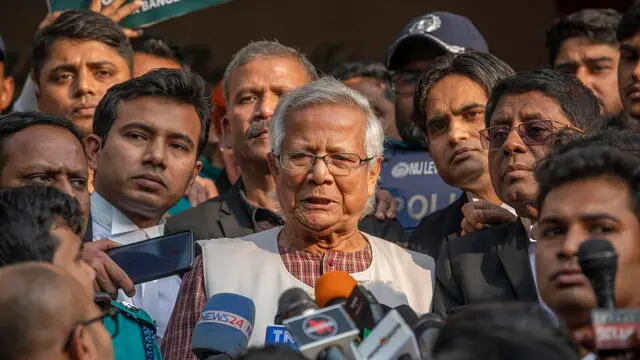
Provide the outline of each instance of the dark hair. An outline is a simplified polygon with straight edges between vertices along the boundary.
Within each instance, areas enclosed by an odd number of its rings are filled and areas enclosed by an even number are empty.
[[[549,315],[537,303],[507,303],[483,304],[469,306],[455,313],[447,319],[446,325],[441,330],[433,346],[433,355],[435,359],[459,360],[484,359],[504,360],[517,359],[527,360],[542,359],[550,360],[559,359],[579,359],[577,350],[565,329],[556,325]]]
[[[83,227],[83,220],[81,210],[77,201],[73,198],[52,187],[44,186],[24,186],[26,187],[10,188],[0,190],[0,266],[29,261],[40,261],[51,262],[59,242],[50,232],[52,225],[59,219],[63,219],[66,223],[76,234],[80,235]]]
[[[416,86],[416,93],[414,97],[414,108],[417,109],[416,115],[421,117],[423,121],[417,121],[419,127],[427,134],[425,125],[426,115],[425,102],[429,92],[438,82],[449,75],[462,75],[472,80],[482,87],[488,96],[495,85],[500,81],[515,74],[512,68],[494,55],[488,53],[473,51],[467,51],[459,54],[449,54],[438,57],[433,61],[421,76]]]
[[[550,66],[553,66],[559,50],[563,43],[569,38],[584,37],[597,44],[606,44],[617,45],[616,30],[621,16],[615,9],[584,9],[557,20],[554,24],[546,33],[546,45],[548,49],[548,59]]]
[[[73,123],[63,118],[56,115],[36,112],[14,112],[0,117],[0,175],[6,161],[4,154],[4,144],[12,135],[35,125],[45,125],[63,128],[67,130],[75,136],[82,145],[82,133]]]
[[[183,55],[179,47],[166,39],[158,35],[145,32],[143,35],[130,39],[130,40],[134,53],[143,53],[174,61],[180,64],[184,69],[188,69],[188,66],[185,62]]]
[[[618,25],[616,33],[616,37],[619,42],[632,37],[638,32],[640,31],[640,4],[635,4],[634,6],[630,7],[628,11],[623,14]]]
[[[586,137],[577,137],[565,142],[558,141],[555,145],[552,154],[541,162],[536,171],[536,178],[539,184],[538,203],[538,209],[541,209],[543,203],[550,191],[558,186],[579,180],[603,176],[612,176],[626,183],[631,194],[631,207],[640,219],[640,135],[627,130],[609,129]]]
[[[519,73],[498,83],[494,88],[487,103],[485,114],[485,121],[488,126],[497,105],[503,96],[524,94],[530,92],[539,92],[555,101],[562,110],[564,114],[573,125],[588,134],[601,130],[606,126],[606,120],[600,113],[600,108],[597,100],[591,91],[585,86],[573,75],[549,69],[540,68]]]
[[[83,10],[69,10],[64,12],[51,24],[39,30],[36,34],[33,44],[32,54],[33,66],[36,82],[38,82],[42,68],[49,54],[50,49],[57,40],[64,40],[96,41],[100,42],[114,49],[127,63],[131,73],[133,68],[133,51],[130,44],[121,27],[110,19],[103,15],[91,11]]]
[[[345,62],[339,65],[331,71],[332,76],[342,81],[345,81],[351,78],[362,77],[372,78],[389,83],[391,82],[391,77],[389,72],[381,62],[371,62],[353,61],[351,62]]]
[[[306,359],[301,353],[283,345],[266,345],[263,347],[255,347],[251,348],[243,355],[238,358],[238,360],[302,360]]]
[[[117,116],[117,107],[121,101],[128,101],[143,97],[165,98],[193,106],[197,113],[200,120],[201,130],[198,148],[198,156],[206,144],[208,137],[212,107],[210,89],[204,79],[194,72],[176,69],[157,69],[141,76],[113,86],[109,89],[96,107],[93,124],[93,132],[103,140],[103,145],[107,140],[109,132]]]
[[[354,61],[352,62],[344,62],[331,71],[332,76],[344,82],[350,79],[361,77],[374,79],[384,83],[387,85],[385,93],[385,97],[390,101],[395,102],[395,93],[393,92],[391,74],[381,62],[368,62]]]

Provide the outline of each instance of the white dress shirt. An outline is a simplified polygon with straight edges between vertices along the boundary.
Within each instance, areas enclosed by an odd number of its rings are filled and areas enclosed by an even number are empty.
[[[123,245],[131,244],[152,238],[164,235],[165,218],[158,225],[141,229],[95,191],[91,194],[91,211],[93,231],[93,240],[107,238]],[[127,302],[145,310],[155,321],[158,327],[157,336],[162,338],[176,301],[182,279],[178,275],[136,285],[136,295],[132,298],[127,297],[120,289],[117,300]]]

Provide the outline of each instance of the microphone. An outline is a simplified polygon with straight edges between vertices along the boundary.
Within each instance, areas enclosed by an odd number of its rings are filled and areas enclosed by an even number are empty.
[[[356,280],[346,272],[342,271],[332,271],[324,274],[320,277],[316,283],[315,290],[315,296],[317,304],[322,308],[337,304],[343,304],[350,295],[353,289],[357,284]]]
[[[418,342],[421,355],[429,360],[432,356],[432,349],[441,330],[445,326],[445,321],[443,317],[436,313],[426,313],[419,317],[413,328],[414,334]]]
[[[386,312],[385,310],[385,306],[379,303],[372,293],[362,285],[356,285],[344,305],[345,309],[361,331],[361,338],[366,338],[374,327],[382,320]]]
[[[414,311],[408,305],[401,305],[390,310],[364,341],[358,345],[352,343],[352,351],[355,356],[356,360],[373,359],[387,360],[388,359],[413,359],[417,360],[422,359],[417,340],[411,327],[419,320]]]
[[[311,313],[318,309],[318,306],[305,291],[299,288],[290,288],[282,293],[278,301],[278,309],[274,320],[275,324],[281,325],[285,319],[297,316]]]
[[[589,280],[595,292],[598,308],[592,311],[591,318],[595,333],[595,341],[598,354],[602,357],[622,356],[632,348],[636,329],[640,324],[640,312],[636,309],[616,309],[615,296],[615,278],[617,269],[618,255],[609,240],[603,239],[590,239],[581,244],[578,251],[578,259],[583,273]]]
[[[194,329],[192,338],[191,351],[200,359],[233,359],[246,351],[252,333],[255,316],[255,305],[251,299],[237,294],[227,293],[218,293],[211,297],[206,304]]]

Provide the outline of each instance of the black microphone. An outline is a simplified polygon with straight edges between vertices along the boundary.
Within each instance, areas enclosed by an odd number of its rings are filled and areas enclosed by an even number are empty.
[[[354,321],[361,331],[361,337],[362,339],[366,338],[373,329],[384,317],[387,312],[384,305],[380,304],[372,293],[362,285],[356,285],[353,289],[349,297],[344,304],[345,309],[353,321]]]
[[[590,281],[596,296],[598,309],[592,310],[591,318],[595,333],[595,341],[598,355],[602,357],[616,357],[621,359],[633,348],[636,329],[640,326],[640,311],[636,309],[616,309],[615,294],[615,278],[617,269],[618,255],[609,240],[603,239],[591,239],[582,243],[578,251],[578,259],[583,273]]]
[[[432,357],[432,349],[441,330],[445,326],[445,321],[443,317],[436,313],[427,313],[420,316],[413,327],[414,334],[415,334],[421,353],[424,358],[429,359]]]
[[[617,269],[618,256],[615,250],[609,241],[605,239],[590,239],[581,244],[578,251],[578,257],[580,266],[584,275],[588,278],[591,283],[596,295],[598,308],[614,309],[616,307],[615,302],[615,280]]]
[[[301,315],[310,313],[318,309],[318,306],[305,291],[299,288],[290,288],[282,293],[278,301],[278,309],[274,320],[275,324],[280,325],[282,324],[284,320]]]

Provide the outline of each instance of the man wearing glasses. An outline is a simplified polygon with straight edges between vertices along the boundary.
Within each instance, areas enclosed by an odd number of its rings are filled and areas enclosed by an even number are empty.
[[[447,12],[433,12],[414,19],[408,23],[390,47],[387,55],[386,66],[392,72],[393,88],[396,95],[395,107],[396,125],[402,142],[388,138],[385,145],[385,161],[382,168],[380,186],[390,192],[399,202],[397,217],[407,231],[412,231],[423,217],[436,210],[445,207],[459,197],[460,191],[445,184],[439,176],[432,159],[426,151],[427,146],[424,133],[417,124],[414,102],[416,84],[420,76],[435,58],[442,55],[463,52],[466,48],[484,52],[488,51],[487,43],[472,22],[465,17]]]
[[[114,356],[111,340],[111,333],[102,325],[101,321],[115,313],[110,311],[102,312],[73,277],[56,266],[44,263],[30,262],[3,267],[0,271],[0,285],[4,289],[0,294],[0,308],[3,314],[0,318],[0,358],[8,360],[29,359],[36,359],[113,360]]]
[[[492,183],[498,197],[508,205],[514,208],[519,218],[515,221],[496,226],[455,239],[447,239],[442,244],[436,267],[436,290],[434,296],[434,311],[443,314],[450,312],[456,307],[475,303],[512,300],[534,302],[539,301],[535,281],[535,240],[530,237],[531,229],[538,217],[537,205],[538,185],[534,177],[534,172],[537,162],[549,154],[551,143],[557,134],[562,132],[572,136],[593,133],[603,128],[606,122],[600,115],[599,105],[593,94],[578,80],[570,75],[545,69],[540,69],[518,74],[499,83],[495,86],[486,106],[485,116],[487,128],[480,132],[482,145],[489,150],[489,169]]]

